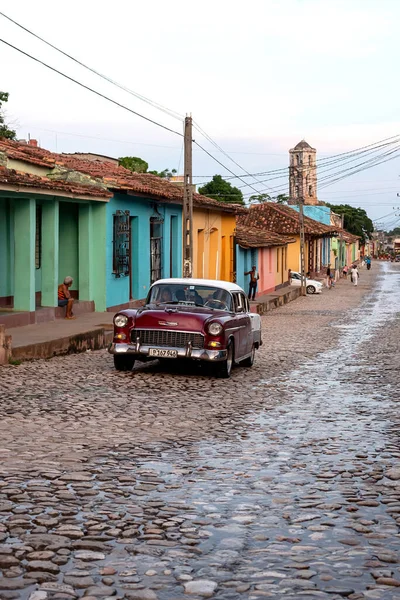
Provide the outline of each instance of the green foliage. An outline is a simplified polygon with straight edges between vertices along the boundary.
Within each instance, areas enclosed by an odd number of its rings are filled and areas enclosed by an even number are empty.
[[[131,157],[127,156],[125,157],[121,157],[118,159],[119,165],[134,172],[139,173],[146,173],[148,168],[148,163],[144,160],[139,157]]]
[[[385,233],[389,237],[393,237],[400,236],[400,227],[397,227],[392,230]]]
[[[344,229],[353,234],[361,237],[361,243],[365,243],[366,239],[371,237],[374,230],[373,222],[371,220],[364,209],[360,208],[356,208],[346,204],[338,205],[324,203],[334,212],[340,215],[344,215]]]
[[[18,366],[22,364],[22,361],[17,359],[9,358],[8,361],[9,364],[14,366]]]
[[[198,189],[199,193],[222,202],[241,204],[244,204],[243,195],[241,191],[237,188],[232,186],[229,182],[225,181],[220,175],[214,175],[211,181]]]
[[[155,170],[148,171],[148,163],[140,157],[131,157],[127,156],[125,157],[121,157],[118,159],[119,165],[124,167],[136,173],[149,173],[157,176],[161,178],[169,178],[173,176],[177,173],[176,169],[171,170],[167,168],[159,172]]]
[[[16,131],[9,128],[5,122],[5,118],[4,113],[2,110],[2,104],[8,102],[9,93],[3,92],[0,91],[0,137],[2,137],[13,140],[16,138]]]
[[[261,193],[263,194],[254,195],[250,196],[249,201],[252,202],[264,203],[265,202],[272,202],[280,204],[287,204],[288,202],[288,196],[284,194],[280,194],[274,197],[266,193]]]
[[[173,177],[177,173],[176,169],[169,170],[168,168],[161,171],[159,172],[155,170],[153,171],[149,171],[149,173],[160,177],[161,178],[168,178]]]

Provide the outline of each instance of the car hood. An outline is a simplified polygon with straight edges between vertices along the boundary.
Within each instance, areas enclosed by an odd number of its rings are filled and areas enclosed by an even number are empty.
[[[322,288],[322,283],[318,281],[309,279],[306,280],[306,285],[313,285],[318,287],[321,286]]]
[[[136,313],[135,324],[135,328],[139,329],[143,328],[148,329],[162,329],[186,331],[202,331],[207,321],[213,318],[221,317],[228,314],[226,311],[219,311],[201,307],[173,306],[173,305],[161,308],[152,306],[145,307]]]

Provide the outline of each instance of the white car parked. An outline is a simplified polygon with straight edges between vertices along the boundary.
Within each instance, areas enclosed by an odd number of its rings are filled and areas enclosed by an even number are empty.
[[[318,282],[318,281],[306,278],[306,291],[310,294],[321,293],[323,287],[322,283]],[[298,287],[302,286],[301,285],[301,277],[300,273],[292,271],[291,274],[291,285]]]

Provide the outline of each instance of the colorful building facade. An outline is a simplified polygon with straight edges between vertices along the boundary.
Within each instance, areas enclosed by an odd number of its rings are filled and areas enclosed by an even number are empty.
[[[247,289],[249,285],[250,276],[245,274],[252,270],[252,266],[256,266],[259,276],[257,291],[257,296],[273,291],[289,283],[287,255],[288,255],[288,246],[293,244],[295,240],[287,236],[282,236],[275,233],[241,225],[239,221],[236,230],[236,283],[245,289]]]

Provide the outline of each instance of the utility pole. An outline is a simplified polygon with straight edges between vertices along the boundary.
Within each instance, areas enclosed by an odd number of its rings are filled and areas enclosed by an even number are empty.
[[[192,175],[192,116],[186,116],[184,130],[184,187],[183,210],[183,275],[186,279],[192,277],[193,269],[193,198]]]
[[[304,219],[304,207],[303,170],[303,163],[301,163],[300,179],[299,192],[299,214],[300,236],[300,257],[301,295],[304,296],[306,295],[306,288],[305,265],[305,242]],[[300,169],[297,169],[298,174]]]

